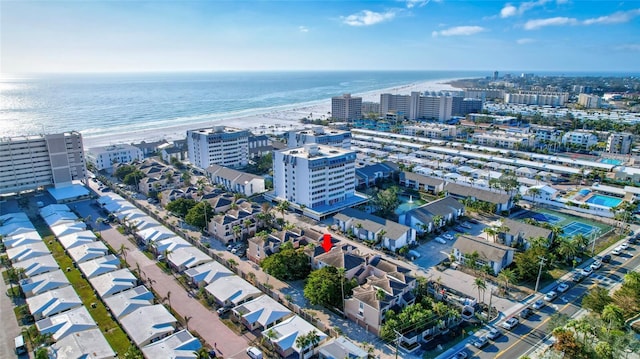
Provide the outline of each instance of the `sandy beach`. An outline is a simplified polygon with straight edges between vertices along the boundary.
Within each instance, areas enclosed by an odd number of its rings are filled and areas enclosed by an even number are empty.
[[[111,134],[102,136],[85,136],[83,140],[86,148],[98,146],[127,143],[138,143],[142,141],[150,142],[164,139],[170,141],[185,138],[187,130],[220,125],[246,129],[250,130],[255,134],[264,134],[281,132],[304,127],[299,120],[312,115],[312,119],[326,119],[331,110],[331,98],[325,100],[308,103],[288,106],[253,115],[234,117],[211,121],[199,121],[188,124],[158,128],[153,130],[135,131],[124,133],[115,132]],[[389,93],[401,95],[410,93],[414,91],[460,91],[447,83],[458,79],[444,79],[424,82],[419,82],[362,93],[354,93],[353,96],[361,96],[366,102],[379,102],[381,93]]]

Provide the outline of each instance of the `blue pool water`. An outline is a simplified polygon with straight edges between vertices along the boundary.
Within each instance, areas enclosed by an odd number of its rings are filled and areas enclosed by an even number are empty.
[[[411,199],[412,202],[410,202],[410,197],[400,196],[399,199],[403,202],[399,205],[395,211],[395,213],[399,215],[405,213],[414,208],[416,208],[424,204],[425,203],[423,200],[419,199],[414,199],[416,198]]]
[[[607,159],[602,159],[600,162],[602,163],[614,165],[620,165],[624,162],[622,160],[612,159],[611,159],[605,158]]]
[[[597,194],[595,194],[585,201],[588,203],[605,206],[606,207],[615,207],[619,205],[622,201],[622,199],[603,195]]]
[[[591,193],[591,190],[587,189],[583,189],[578,192],[580,196],[585,196],[590,193]]]

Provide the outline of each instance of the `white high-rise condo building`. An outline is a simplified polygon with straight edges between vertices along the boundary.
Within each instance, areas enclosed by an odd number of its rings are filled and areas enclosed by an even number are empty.
[[[326,129],[322,126],[314,126],[313,128],[297,131],[290,131],[287,143],[287,148],[294,148],[301,147],[306,144],[316,143],[317,144],[326,145],[348,149],[351,147],[351,132],[347,131],[332,129]]]
[[[585,108],[600,108],[602,103],[601,104],[602,100],[600,96],[581,93],[578,97],[578,104],[584,107]]]
[[[190,162],[197,167],[206,170],[210,165],[215,164],[235,168],[239,168],[247,166],[249,158],[249,147],[248,143],[249,135],[249,131],[222,126],[215,126],[215,127],[187,131],[188,157]]]
[[[38,189],[38,187],[53,185],[60,188],[71,184],[75,180],[86,180],[86,168],[84,158],[82,137],[79,132],[72,131],[64,133],[6,138],[0,138],[0,194],[6,194]]]
[[[612,133],[607,140],[606,151],[610,153],[619,154],[629,154],[631,150],[631,146],[633,141],[633,135],[630,133]]]
[[[351,198],[355,196],[355,167],[356,153],[353,151],[335,147],[313,144],[308,144],[303,147],[275,152],[273,163],[274,171],[274,181],[275,197],[312,210],[326,210],[335,208],[339,210],[341,203],[348,203]]]
[[[362,118],[362,97],[353,97],[349,94],[343,94],[342,96],[338,96],[332,97],[332,110],[331,114],[334,119],[340,120],[344,121],[355,120]]]

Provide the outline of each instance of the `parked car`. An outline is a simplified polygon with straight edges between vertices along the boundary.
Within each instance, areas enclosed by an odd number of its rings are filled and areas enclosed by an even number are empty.
[[[542,300],[537,300],[532,306],[532,308],[536,310],[540,310],[541,308],[545,306],[545,302]]]
[[[592,274],[593,273],[593,269],[590,267],[584,267],[586,268],[582,268],[581,273],[582,274],[585,276],[588,276]]]
[[[629,245],[629,243],[625,241],[624,243],[623,241],[622,245],[621,243],[619,247],[623,249],[624,250],[628,249]]]
[[[619,255],[623,252],[623,248],[619,246],[615,248],[614,248],[611,253],[611,254],[615,255]]]
[[[602,262],[598,260],[597,260],[593,262],[590,267],[592,270],[596,270],[601,268],[602,266]]]
[[[222,306],[224,307],[220,307],[217,311],[218,316],[219,315],[223,315],[231,310],[231,307],[227,306]]]
[[[557,292],[562,293],[566,292],[569,288],[569,285],[566,283],[561,283],[556,289]]]
[[[471,225],[465,222],[465,223],[460,224],[460,226],[467,229],[471,229],[472,227]]]
[[[463,228],[459,226],[456,226],[452,229],[455,231],[460,233],[464,233],[465,232],[464,228]]]
[[[558,293],[554,291],[550,291],[545,295],[543,299],[548,302],[552,301],[556,299],[558,295]]]
[[[446,233],[442,235],[442,237],[448,240],[452,240],[456,238],[451,234],[450,233]]]
[[[489,330],[489,331],[486,336],[488,338],[492,340],[494,340],[501,336],[502,334],[502,333],[499,329],[491,327]]]
[[[572,281],[577,283],[578,282],[582,281],[585,277],[585,276],[581,274],[583,273],[578,272],[574,273],[572,277]]]
[[[446,240],[441,237],[436,237],[434,240],[439,243],[444,244],[448,243],[447,242]]]
[[[263,354],[258,348],[251,346],[246,349],[246,352],[249,357],[253,359],[261,359],[263,358]]]
[[[519,320],[515,317],[511,317],[505,321],[501,324],[502,327],[507,330],[511,330],[516,327],[519,323]]]
[[[482,336],[473,341],[473,346],[475,346],[477,348],[481,348],[488,344],[488,339],[486,336]]]
[[[534,313],[532,309],[528,307],[524,309],[519,314],[521,318],[526,319],[530,317]]]
[[[612,257],[610,254],[608,254],[604,255],[601,259],[601,262],[605,263],[609,263],[611,261]]]

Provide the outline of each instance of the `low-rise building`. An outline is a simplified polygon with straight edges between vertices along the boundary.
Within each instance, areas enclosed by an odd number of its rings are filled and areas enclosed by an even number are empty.
[[[177,319],[161,304],[143,306],[138,308],[132,312],[120,318],[120,323],[127,334],[138,347],[142,347],[162,339],[174,333],[176,327],[178,323]]]
[[[248,282],[237,276],[224,276],[214,281],[205,287],[205,290],[212,295],[220,306],[225,306],[234,307],[258,297],[263,294],[260,290],[255,287]]]
[[[173,269],[178,272],[182,272],[187,269],[195,267],[208,262],[212,260],[211,257],[206,254],[195,247],[191,246],[187,247],[183,247],[179,248],[172,252],[168,254],[167,258],[166,258],[168,262]]]
[[[455,240],[453,254],[458,262],[465,263],[471,254],[478,253],[477,264],[481,266],[488,266],[492,271],[496,275],[503,269],[510,265],[513,261],[515,249],[514,248],[485,240],[481,238],[462,235]]]
[[[27,298],[55,289],[72,285],[62,271],[59,269],[50,272],[24,279],[20,281],[20,287]]]
[[[154,295],[144,286],[137,286],[137,287],[124,291],[112,296],[103,299],[109,310],[114,317],[119,319],[131,313],[139,308],[153,305],[154,299]]]
[[[137,161],[142,161],[144,158],[144,153],[136,146],[125,144],[121,144],[117,145],[101,146],[88,148],[85,154],[88,163],[92,165],[97,170],[111,170],[115,164],[123,163],[128,164]]]
[[[215,164],[213,164],[206,169],[206,174],[212,184],[222,185],[227,190],[232,192],[239,193],[245,196],[249,197],[266,191],[265,183],[265,179],[262,177]]]
[[[105,256],[110,252],[104,243],[100,241],[85,244],[72,248],[67,251],[69,255],[77,264],[94,259]]]
[[[240,241],[244,236],[251,237],[255,235],[257,228],[257,215],[262,212],[261,207],[254,203],[244,200],[239,200],[235,202],[235,208],[228,209],[225,213],[214,216],[208,223],[208,232],[225,244]]]
[[[590,131],[584,130],[577,130],[573,131],[570,131],[564,134],[561,141],[563,145],[580,149],[588,150],[597,145],[598,141],[598,137]]]
[[[462,185],[449,182],[445,184],[443,191],[457,199],[462,200],[468,198],[472,200],[477,200],[489,203],[494,204],[497,212],[506,211],[510,211],[513,206],[512,196],[505,192],[486,190],[476,187]]]
[[[317,348],[317,351],[320,359],[339,359],[343,358],[356,359],[367,359],[369,356],[368,352],[349,340],[343,336],[340,336],[327,342]]]
[[[137,279],[128,269],[124,268],[118,270],[106,273],[89,279],[96,293],[102,298],[106,298],[113,295],[135,287],[138,283]]]
[[[67,337],[86,330],[97,329],[99,328],[87,310],[83,305],[74,309],[66,311],[50,317],[39,320],[35,324],[41,335],[46,335],[50,334],[55,341],[59,341]]]
[[[101,275],[118,270],[121,266],[120,258],[116,257],[113,253],[103,257],[96,258],[89,261],[83,262],[78,264],[78,267],[84,276],[89,279]]]
[[[62,236],[58,238],[63,247],[68,250],[69,249],[74,248],[79,246],[97,241],[97,238],[93,232],[88,230],[77,232]]]
[[[59,269],[59,265],[51,254],[33,258],[23,261],[13,263],[12,267],[23,271],[24,276],[28,277],[32,277]]]
[[[433,193],[431,194],[437,194],[443,191],[445,182],[444,180],[438,178],[427,176],[412,172],[401,172],[399,180],[400,185],[417,190]]]
[[[358,239],[369,241],[380,242],[382,246],[392,251],[394,251],[402,247],[415,243],[416,237],[415,231],[410,227],[351,208],[347,208],[334,216],[334,224],[340,228],[343,232],[351,231]]]
[[[630,133],[612,133],[608,138],[606,146],[606,152],[614,154],[630,154],[633,142],[633,135]]]
[[[42,239],[38,232],[34,229],[33,231],[27,231],[14,235],[3,238],[2,239],[5,248],[12,248],[39,242],[42,242]]]
[[[504,218],[500,219],[501,225],[497,226],[498,236],[503,244],[510,246],[524,246],[533,239],[542,238],[550,240],[554,233],[549,229],[532,225],[522,222]]]
[[[8,259],[12,262],[18,262],[42,256],[51,254],[46,244],[41,241],[37,242],[23,245],[12,248],[8,248],[6,252]]]
[[[312,325],[297,315],[294,316],[262,332],[262,336],[270,341],[278,354],[283,358],[287,358],[292,355],[296,355],[301,358],[307,357],[308,352],[311,348],[311,344],[301,348],[297,339],[298,338],[313,332],[318,336],[318,344],[326,339],[327,335],[321,332]]]
[[[182,330],[169,336],[159,340],[141,348],[142,352],[146,358],[170,358],[191,359],[195,359],[198,357],[196,353],[202,346],[199,340],[186,330]]]
[[[59,358],[79,358],[102,359],[114,359],[119,357],[113,350],[102,333],[99,329],[90,329],[75,333],[75,335],[70,335],[63,338],[52,344],[49,350],[50,357]]]
[[[210,261],[199,266],[194,267],[187,270],[183,273],[189,278],[190,283],[193,287],[200,288],[205,286],[221,278],[235,275],[235,274],[218,262],[214,261]]]
[[[232,310],[237,319],[243,323],[250,331],[258,330],[263,331],[282,321],[286,318],[293,314],[290,310],[267,295],[262,295],[262,296],[237,306]]]
[[[450,196],[448,196],[410,210],[399,216],[399,221],[404,224],[420,232],[431,232],[435,229],[441,227],[447,223],[452,223],[458,220],[458,218],[464,215],[464,205],[457,200]]]
[[[26,299],[27,304],[31,313],[35,320],[40,320],[83,305],[81,300],[71,285],[63,286],[65,287],[50,290]]]

